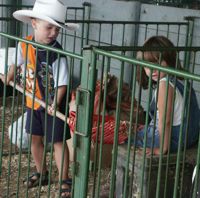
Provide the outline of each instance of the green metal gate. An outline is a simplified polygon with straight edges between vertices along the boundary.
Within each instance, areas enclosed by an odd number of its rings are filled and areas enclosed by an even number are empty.
[[[138,122],[139,111],[133,111],[134,107],[134,97],[141,104],[141,92],[137,93],[136,72],[136,66],[139,65],[162,71],[174,76],[181,76],[186,80],[190,80],[197,89],[199,89],[200,76],[193,72],[199,63],[199,48],[192,48],[178,47],[166,50],[174,50],[179,54],[186,52],[193,56],[192,60],[185,60],[190,65],[190,69],[186,72],[177,71],[173,69],[165,68],[148,63],[138,61],[134,58],[128,57],[115,53],[123,51],[134,50],[134,47],[128,48],[103,47],[104,50],[96,48],[85,48],[83,54],[83,75],[87,77],[82,79],[80,88],[77,93],[82,96],[82,100],[78,99],[77,103],[78,111],[78,117],[77,126],[75,134],[75,145],[77,150],[75,164],[75,178],[74,197],[86,197],[88,193],[92,197],[183,197],[189,197],[191,192],[192,172],[196,163],[199,164],[198,160],[199,152],[199,146],[189,150],[181,149],[181,140],[179,144],[178,154],[173,154],[169,153],[165,155],[161,154],[158,156],[146,156],[145,149],[141,151],[132,148],[131,143],[132,130],[137,130],[132,128],[133,114],[130,114],[129,123],[127,128],[128,138],[127,144],[121,145],[118,144],[121,119],[120,110],[123,90],[122,85],[124,80],[124,70],[126,63],[133,68],[132,72],[133,78],[131,96],[131,112],[136,113],[136,126]],[[107,179],[108,187],[106,196],[101,193],[105,190],[102,179],[105,183],[103,163],[103,158],[110,153],[103,153],[104,147],[108,146],[104,142],[104,127],[106,120],[106,98],[109,80],[108,77],[112,62],[115,64],[117,60],[119,69],[118,82],[118,88],[116,101],[114,138],[114,142],[111,149],[111,162],[109,170],[110,175]],[[99,99],[100,100],[98,116],[102,117],[98,124],[98,130],[99,135],[97,139],[95,154],[96,158],[93,165],[92,173],[89,172],[89,165],[91,159],[90,155],[91,145],[90,146],[92,131],[91,124],[94,117],[92,116],[93,109],[94,97],[96,81],[99,71],[102,85],[104,87],[103,92]],[[148,122],[148,117],[150,98],[152,89],[149,89],[147,96],[147,105],[145,121],[146,126]],[[92,176],[94,177],[92,190],[88,188],[88,179]],[[118,188],[122,188],[122,194],[116,194]],[[120,177],[120,170],[123,171],[123,177]],[[87,123],[82,119],[85,114]],[[145,49],[140,48],[135,48],[136,51]],[[79,109],[81,113],[79,118]],[[115,51],[114,53],[107,51]],[[101,104],[103,107],[101,110]]]
[[[56,53],[65,55],[68,59],[70,70],[70,86],[67,93],[69,97],[74,82],[73,75],[77,67],[79,68],[78,76],[80,81],[80,85],[77,90],[76,95],[76,103],[77,107],[76,118],[76,129],[73,136],[73,143],[75,156],[70,165],[72,179],[73,177],[72,197],[100,197],[104,196],[111,197],[144,197],[148,195],[152,195],[152,197],[168,197],[170,191],[172,197],[182,197],[187,194],[191,184],[191,174],[195,164],[199,167],[199,147],[193,150],[188,151],[179,149],[178,153],[165,155],[147,157],[144,151],[140,152],[133,149],[130,143],[131,133],[131,122],[133,119],[136,124],[140,122],[148,123],[148,115],[142,120],[140,108],[146,106],[145,110],[148,114],[149,100],[152,90],[146,92],[136,84],[136,65],[139,64],[143,67],[155,68],[170,74],[179,76],[192,81],[198,94],[200,90],[199,85],[200,78],[196,73],[199,67],[199,48],[190,47],[191,45],[193,29],[193,18],[188,18],[186,22],[181,23],[167,22],[163,23],[155,22],[104,21],[96,21],[86,20],[84,12],[82,14],[84,20],[75,19],[69,19],[69,22],[75,22],[80,23],[81,29],[79,33],[70,34],[62,32],[60,38],[65,49],[67,49],[68,42],[72,43],[70,51],[61,51],[29,42],[37,47],[42,47],[48,51],[55,51]],[[52,146],[46,145],[46,151],[49,157],[50,174],[52,175],[47,188],[40,187],[30,190],[22,185],[22,181],[25,176],[29,175],[33,168],[30,150],[30,143],[28,149],[16,148],[11,141],[6,141],[7,135],[7,122],[12,123],[25,112],[25,89],[22,90],[22,95],[13,93],[11,98],[6,98],[6,87],[4,87],[4,95],[1,101],[1,124],[0,147],[0,196],[5,197],[54,197],[58,196],[59,189],[55,185],[58,181],[56,177]],[[172,49],[179,53],[183,64],[187,69],[190,64],[188,72],[180,72],[170,69],[164,70],[158,66],[141,61],[135,60],[135,55],[138,50],[144,50],[139,46],[151,35],[164,34],[170,38],[175,38],[175,46],[185,46]],[[107,126],[106,111],[106,98],[108,91],[108,85],[110,74],[115,75],[117,79],[116,105],[113,113],[115,114],[114,119],[110,123],[114,132],[113,140],[112,144],[104,144],[104,126]],[[130,89],[131,107],[131,113],[125,122],[121,118],[121,104],[123,101],[123,90],[125,81]],[[5,44],[0,47],[5,47],[5,66],[8,61],[8,48],[11,42],[14,43],[21,41],[28,43],[28,41],[4,33],[0,33],[1,39]],[[121,124],[125,127],[128,135],[128,143],[123,145],[118,143],[120,138]],[[101,92],[98,105],[94,108],[95,97],[97,82]],[[27,27],[22,27],[23,35],[28,33]],[[126,39],[130,32],[134,32],[133,38]],[[135,98],[137,102],[137,107],[134,112]],[[72,8],[72,10],[85,10],[82,8]],[[96,127],[94,131],[93,123],[95,117]],[[83,47],[87,45],[94,45],[97,47]],[[195,188],[196,191],[198,185],[196,179]],[[186,180],[182,178],[185,174],[187,176]],[[173,184],[169,189],[169,182]],[[12,85],[16,88],[16,82]],[[122,195],[116,193],[122,191]],[[96,109],[96,116],[93,115]],[[105,191],[106,195],[102,195]],[[183,36],[180,33],[184,32]]]
[[[191,182],[191,173],[195,164],[199,165],[198,155],[199,149],[189,151],[179,149],[177,155],[161,155],[158,157],[154,156],[146,157],[145,152],[139,153],[136,150],[132,151],[130,142],[132,119],[135,115],[135,123],[139,122],[139,107],[142,103],[142,99],[143,91],[136,85],[136,65],[140,65],[154,69],[154,68],[176,76],[180,76],[192,81],[199,93],[199,75],[195,74],[196,68],[199,63],[199,53],[200,49],[197,47],[178,47],[168,50],[176,50],[182,58],[182,63],[190,65],[188,72],[182,72],[171,69],[165,69],[155,65],[136,60],[133,55],[130,57],[122,55],[129,51],[145,50],[140,47],[119,47],[85,48],[83,51],[83,56],[42,46],[31,42],[1,33],[0,35],[6,39],[9,45],[9,40],[13,39],[17,41],[21,41],[35,45],[37,47],[43,47],[47,50],[55,51],[68,57],[69,62],[76,59],[83,61],[81,79],[81,84],[77,91],[77,96],[76,100],[77,108],[77,117],[76,128],[74,136],[75,159],[72,164],[73,189],[73,197],[100,197],[103,187],[102,176],[105,177],[105,173],[111,177],[105,178],[110,181],[108,191],[109,197],[114,197],[116,194],[116,183],[120,177],[116,174],[119,164],[124,167],[125,173],[125,177],[121,180],[123,185],[118,187],[122,188],[124,197],[133,196],[140,197],[144,197],[144,192],[152,190],[151,182],[156,174],[157,182],[155,196],[161,197],[159,190],[162,183],[161,174],[164,166],[167,175],[164,179],[164,185],[167,193],[167,179],[175,178],[173,192],[173,197],[182,197],[188,190],[185,186],[185,180],[179,180],[180,177],[187,176],[187,182]],[[4,96],[2,102],[2,123],[0,159],[1,171],[1,185],[3,196],[8,197],[13,195],[20,198],[23,187],[21,181],[24,176],[23,169],[28,170],[24,172],[29,174],[32,169],[31,165],[30,144],[29,145],[29,150],[15,149],[10,141],[8,150],[5,150],[5,139],[7,131],[5,131],[6,115],[5,111],[9,101],[5,98],[6,92],[4,88]],[[105,116],[106,98],[108,87],[108,75],[113,64],[119,69],[117,85],[116,106],[114,124],[114,134],[113,145],[111,145],[110,160],[109,166],[105,169],[103,160],[108,154],[102,153],[107,145],[103,144],[104,134],[104,127],[99,127],[105,125],[107,121]],[[131,86],[131,112],[135,112],[129,115],[130,121],[126,122],[127,132],[129,138],[128,143],[121,147],[118,143],[119,139],[118,134],[122,122],[120,113],[122,99],[125,67],[131,67],[133,79]],[[94,147],[94,160],[90,158],[92,132],[94,115],[93,114],[96,83],[99,79],[101,90],[103,87],[103,95],[99,94],[99,100],[103,103],[98,103],[97,114],[97,133],[96,140],[101,142]],[[24,112],[24,97],[21,98],[21,111],[18,106],[19,102],[18,97],[13,96],[11,103],[11,124],[14,120],[15,110],[17,110],[18,115]],[[42,186],[30,192],[27,188],[24,196],[28,197],[32,195],[43,196]],[[55,188],[49,183],[47,194],[44,196],[53,196]],[[147,113],[148,115],[149,101],[151,93],[150,89],[146,97]],[[54,166],[52,158],[53,152],[52,147],[50,147],[50,161],[50,167]],[[136,111],[133,111],[134,98],[139,102]],[[28,159],[26,167],[22,166],[24,158],[24,152]],[[188,159],[191,153],[193,154],[192,164]],[[192,57],[190,61],[181,55],[187,55],[187,57]],[[144,183],[144,178],[148,178],[148,183]],[[70,65],[70,71],[73,70],[73,65]],[[145,123],[149,122],[146,115]],[[153,178],[146,176],[153,174]],[[6,167],[5,156],[8,163]],[[132,188],[133,184],[138,188]],[[70,87],[67,94],[70,94]],[[23,95],[25,95],[25,90],[23,90]],[[154,175],[150,170],[154,170]],[[13,175],[17,180],[13,180]],[[188,188],[190,183],[186,183]],[[112,54],[110,51],[116,51]],[[152,168],[157,166],[156,170]],[[93,139],[94,144],[96,139]],[[165,193],[164,196],[169,196]],[[134,174],[136,170],[137,175]]]

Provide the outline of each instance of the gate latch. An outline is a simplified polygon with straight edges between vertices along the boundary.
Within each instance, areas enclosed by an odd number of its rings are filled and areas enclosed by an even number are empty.
[[[89,127],[89,109],[91,104],[90,103],[91,94],[89,90],[88,89],[78,88],[77,87],[76,97],[77,95],[76,102],[77,107],[76,114],[76,125],[75,134],[82,136],[87,137],[89,133],[88,131]]]

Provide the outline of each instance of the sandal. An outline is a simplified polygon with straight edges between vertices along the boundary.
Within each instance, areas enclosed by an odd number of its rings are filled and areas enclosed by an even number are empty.
[[[34,172],[32,175],[27,178],[24,179],[23,182],[24,185],[28,185],[28,188],[30,188],[34,187],[39,186],[40,182],[40,180],[41,174],[37,172]],[[42,174],[41,185],[43,186],[48,184],[48,172],[47,170],[45,174]]]
[[[70,186],[71,188],[72,182],[72,178],[69,178],[65,180],[62,180],[62,184],[66,184]]]
[[[71,190],[72,180],[71,178],[64,180],[62,180],[62,185],[65,184],[69,187],[63,187],[63,185],[60,191],[60,197],[63,198],[70,198],[71,196]],[[68,193],[68,195],[65,194]]]

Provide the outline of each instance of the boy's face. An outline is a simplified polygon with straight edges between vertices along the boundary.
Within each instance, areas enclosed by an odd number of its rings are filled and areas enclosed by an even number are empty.
[[[56,40],[57,37],[59,33],[60,28],[48,22],[38,19],[32,19],[32,26],[34,30],[34,33],[35,41],[42,44],[48,44],[55,40]]]

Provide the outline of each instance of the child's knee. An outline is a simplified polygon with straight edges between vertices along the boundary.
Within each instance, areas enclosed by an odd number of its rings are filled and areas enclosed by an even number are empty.
[[[63,146],[63,142],[56,142],[52,145],[54,145],[54,148],[61,148]]]
[[[55,151],[57,149],[61,150],[59,149],[63,149],[64,146],[65,150],[68,149],[67,143],[66,142],[62,143],[64,142],[56,142],[54,143],[54,147]],[[63,144],[64,144],[64,145],[63,146]]]
[[[32,141],[31,139],[32,143],[32,145],[38,145],[43,144],[43,137],[41,136],[32,135],[31,137]]]

